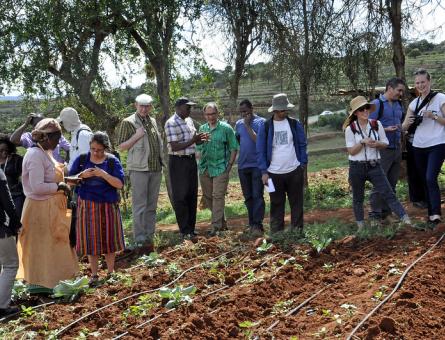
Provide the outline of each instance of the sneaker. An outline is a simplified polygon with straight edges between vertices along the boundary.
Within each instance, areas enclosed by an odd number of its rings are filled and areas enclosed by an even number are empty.
[[[408,215],[406,214],[402,216],[400,220],[400,226],[412,226],[412,223]]]
[[[428,220],[430,223],[437,224],[441,222],[441,216],[439,215],[433,215],[429,216]]]
[[[358,226],[357,232],[361,232],[363,230],[365,226],[364,221],[356,221],[357,228]]]
[[[12,307],[2,308],[0,310],[0,318],[2,318],[14,315],[19,313],[20,311],[21,310],[17,307],[16,306]]]

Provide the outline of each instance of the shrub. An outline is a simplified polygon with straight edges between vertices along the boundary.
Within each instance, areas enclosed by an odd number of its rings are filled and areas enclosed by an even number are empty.
[[[330,115],[320,116],[318,120],[318,126],[322,127],[323,126],[328,126],[337,130],[341,130],[342,128],[343,122],[344,122],[346,118],[346,114],[344,113],[337,113]]]

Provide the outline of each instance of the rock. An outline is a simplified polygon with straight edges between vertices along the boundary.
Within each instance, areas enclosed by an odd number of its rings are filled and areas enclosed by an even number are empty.
[[[366,271],[362,268],[356,268],[352,270],[353,274],[360,277],[366,274]]]
[[[332,256],[336,256],[337,254],[337,253],[336,249],[332,249],[331,248],[330,253]]]
[[[395,333],[396,325],[394,319],[388,317],[384,317],[380,322],[379,327],[382,331],[393,334]]]

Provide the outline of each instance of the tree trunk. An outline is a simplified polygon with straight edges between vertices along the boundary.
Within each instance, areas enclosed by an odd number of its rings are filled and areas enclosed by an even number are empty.
[[[404,80],[405,80],[405,57],[403,49],[402,38],[402,11],[401,7],[402,3],[402,0],[386,0],[386,4],[392,28],[392,36],[393,58],[392,58],[395,69],[396,75]]]

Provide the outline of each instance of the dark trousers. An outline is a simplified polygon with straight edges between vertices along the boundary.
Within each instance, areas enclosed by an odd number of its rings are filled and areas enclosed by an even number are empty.
[[[421,176],[417,168],[414,153],[414,148],[411,143],[407,140],[406,143],[407,159],[406,157],[407,169],[408,184],[409,192],[409,197],[411,202],[427,202],[426,193],[426,187],[424,181],[420,180]]]
[[[300,166],[290,173],[282,174],[277,174],[269,173],[269,176],[272,180],[275,188],[275,192],[270,193],[270,225],[271,233],[284,230],[284,221],[286,197],[287,194],[291,211],[291,229],[303,227],[303,214],[304,192],[304,176],[302,167]]]
[[[265,209],[265,204],[263,195],[264,187],[262,182],[262,178],[261,171],[257,168],[246,168],[242,169],[238,169],[238,172],[243,195],[245,199],[245,204],[248,210],[249,226],[256,228],[262,228]]]
[[[403,207],[397,199],[380,164],[378,163],[373,166],[369,162],[349,161],[349,181],[352,187],[353,199],[353,209],[356,221],[364,221],[364,209],[363,207],[366,181],[368,180],[373,184],[374,188],[394,213],[401,217],[405,215],[406,213]]]
[[[381,149],[380,152],[381,159],[380,160],[380,164],[383,170],[394,193],[396,192],[396,186],[399,176],[402,157],[401,149]],[[384,218],[392,212],[388,206],[375,188],[374,187],[370,195],[370,202],[371,208],[370,217],[379,218]]]
[[[170,155],[168,164],[172,195],[173,205],[179,229],[182,234],[188,234],[193,233],[195,229],[197,205],[198,179],[197,165],[194,155],[191,157],[185,157]]]
[[[441,195],[438,183],[438,176],[442,166],[445,156],[445,144],[441,144],[426,148],[418,148],[414,147],[414,154],[418,172],[420,176],[417,180],[421,181],[426,188],[426,195],[428,206],[428,215],[441,215]]]

